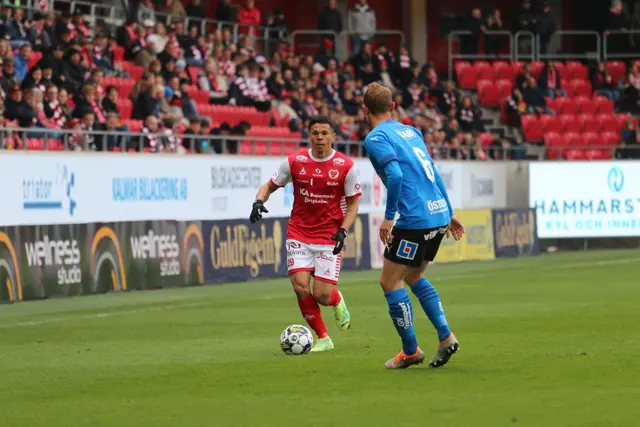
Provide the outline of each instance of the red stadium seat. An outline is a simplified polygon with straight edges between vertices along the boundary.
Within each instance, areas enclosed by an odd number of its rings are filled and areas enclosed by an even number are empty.
[[[485,132],[477,135],[479,141],[484,148],[491,146],[494,141],[494,137],[491,133]]]
[[[512,71],[515,79],[516,78],[523,73],[523,63],[519,61],[515,61],[511,63],[512,69]]]
[[[601,128],[602,132],[610,132],[619,134],[621,131],[620,125],[616,117],[610,114],[599,114],[595,119],[601,124]]]
[[[562,78],[566,76],[565,64],[562,62],[558,61],[554,61],[554,63],[561,77]]]
[[[591,132],[584,132],[581,136],[585,144],[586,145],[590,148],[600,149],[604,148],[604,143],[602,139],[599,134]]]
[[[588,78],[588,71],[587,67],[576,61],[568,61],[565,65],[565,74],[566,78],[570,78],[573,79],[586,81]]]
[[[617,134],[612,132],[602,132],[601,134],[602,140],[604,145],[609,146],[615,146],[619,143],[621,139],[620,135]]]
[[[614,114],[614,102],[608,98],[603,96],[597,96],[592,99],[592,101],[596,107],[598,114]]]
[[[537,115],[521,115],[521,121],[523,130],[526,141],[541,141],[543,138],[543,130],[540,124],[540,120]]]
[[[550,132],[558,133],[562,133],[562,124],[556,116],[552,115],[541,115],[540,119],[542,127],[545,133]]]
[[[578,105],[570,98],[565,97],[556,98],[558,109],[557,114],[567,114],[576,115],[578,112]]]
[[[586,159],[591,160],[602,160],[611,159],[612,155],[612,150],[608,149],[587,149],[585,155]]]
[[[472,65],[477,71],[477,79],[483,79],[493,80],[495,77],[495,73],[493,67],[486,61],[477,61]]]
[[[552,159],[558,159],[562,156],[566,143],[562,135],[555,133],[547,133],[544,137],[544,143],[547,150],[547,158]]]
[[[574,102],[578,107],[580,113],[585,114],[596,114],[597,110],[597,105],[593,102],[591,98],[586,97],[582,96],[574,97]]]
[[[474,67],[468,63],[460,62],[456,64],[457,77],[458,79],[458,84],[461,89],[465,89],[470,90],[475,88],[475,84],[478,77],[478,70]]]
[[[496,79],[503,79],[513,83],[515,79],[515,76],[513,68],[508,62],[504,61],[495,61],[493,64],[494,73]]]
[[[131,117],[133,105],[131,100],[127,98],[123,98],[125,99],[119,99],[118,103],[119,111],[120,115],[122,119],[130,119]]]
[[[615,87],[624,76],[626,72],[626,67],[624,61],[609,61],[607,64],[607,69],[613,80],[613,81]]]
[[[569,146],[577,148],[585,148],[586,145],[583,140],[580,134],[571,132],[568,132],[564,134],[564,139],[567,146]]]
[[[112,44],[112,49],[114,57],[114,62],[117,63],[121,62],[124,60],[125,48],[121,46],[114,44],[113,46]]]
[[[622,131],[626,125],[627,121],[632,121],[634,129],[638,127],[638,120],[628,114],[617,114],[613,116],[617,119],[619,128],[619,132],[623,132]]]
[[[138,133],[141,131],[143,124],[142,120],[134,120],[128,119],[130,120],[122,120],[122,124],[127,126],[130,132],[134,133]]]
[[[568,93],[575,97],[582,96],[589,98],[591,98],[592,94],[592,87],[590,83],[585,80],[577,79],[572,79],[569,83],[569,85],[567,89]]]
[[[501,79],[496,81],[495,85],[498,95],[498,99],[501,103],[503,101],[508,97],[509,97],[513,89],[514,84],[513,84],[512,80],[506,79]]]
[[[537,79],[535,80],[539,79],[541,73],[543,68],[544,68],[544,63],[540,61],[535,61],[530,64],[531,66],[531,71],[532,75]]]
[[[198,74],[202,71],[202,67],[189,66],[188,69],[189,75],[191,79],[192,84],[197,86]]]
[[[563,133],[572,132],[576,133],[580,133],[582,128],[575,115],[562,115],[558,117],[562,125],[563,129]]]
[[[547,97],[545,97],[546,104],[547,108],[548,108],[554,111],[558,114],[559,114],[559,104],[558,100],[561,98],[554,98],[554,99]]]
[[[479,105],[486,107],[497,107],[499,103],[498,91],[491,80],[478,80],[476,83],[477,88],[479,97]]]
[[[601,123],[597,120],[595,116],[591,114],[578,114],[578,120],[582,128],[582,133],[599,133],[601,128]]]
[[[579,149],[569,149],[565,151],[564,155],[567,160],[573,161],[584,160],[586,159],[586,155],[585,150]]]

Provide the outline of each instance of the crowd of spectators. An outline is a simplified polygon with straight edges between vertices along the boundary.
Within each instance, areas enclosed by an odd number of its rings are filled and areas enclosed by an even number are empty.
[[[340,62],[335,55],[335,40],[326,36],[319,51],[312,55],[295,53],[285,37],[289,29],[283,10],[275,9],[265,19],[253,0],[246,0],[236,14],[230,0],[221,0],[214,17],[221,21],[243,23],[236,40],[229,25],[219,25],[203,34],[197,19],[206,17],[200,1],[163,0],[161,7],[150,1],[143,1],[138,15],[116,30],[114,39],[91,27],[84,12],[36,14],[29,20],[21,8],[3,7],[0,14],[0,56],[2,68],[0,79],[0,125],[12,124],[31,130],[26,137],[47,136],[54,139],[63,137],[63,130],[97,131],[95,137],[83,139],[76,134],[66,139],[68,148],[111,149],[119,147],[160,151],[188,149],[214,153],[238,151],[238,143],[223,141],[227,135],[242,136],[251,128],[249,122],[221,123],[190,95],[195,91],[206,94],[208,104],[248,106],[269,115],[271,126],[283,125],[304,138],[309,118],[317,114],[329,116],[335,124],[339,149],[352,154],[362,154],[362,147],[348,142],[363,140],[370,130],[362,107],[363,93],[369,83],[377,81],[392,89],[397,107],[393,119],[415,126],[423,132],[434,156],[474,159],[523,156],[522,141],[500,139],[484,150],[475,136],[484,131],[480,111],[469,96],[461,96],[453,81],[442,81],[432,62],[420,66],[403,46],[396,50],[374,40],[375,12],[364,0],[359,0],[348,16],[349,28],[356,31],[351,44],[358,49],[347,61]],[[545,107],[545,96],[563,96],[559,73],[550,63],[537,82],[526,68],[509,100],[509,117],[516,122],[520,113],[553,113]],[[339,32],[342,20],[334,0],[319,15],[318,27]],[[266,58],[256,25],[265,25],[273,31],[274,52]],[[111,132],[132,130],[127,127],[128,119],[142,121],[141,138],[123,137]],[[605,68],[593,74],[603,94],[614,97],[618,91],[611,93]],[[105,77],[133,78],[136,82],[130,90],[105,84]],[[635,73],[624,99],[636,97],[640,76]],[[174,16],[168,26],[156,19],[158,12],[170,12]],[[487,24],[501,26],[500,13],[494,12]],[[139,75],[131,75],[127,62],[141,67]]]

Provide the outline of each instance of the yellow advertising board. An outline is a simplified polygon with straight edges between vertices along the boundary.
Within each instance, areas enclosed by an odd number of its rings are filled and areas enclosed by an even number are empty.
[[[442,243],[435,259],[435,263],[441,263],[465,261],[478,260],[491,260],[495,259],[493,226],[492,223],[492,211],[489,209],[478,209],[476,210],[456,210],[455,213],[465,226],[465,236],[461,241],[457,242],[450,238],[445,238]]]

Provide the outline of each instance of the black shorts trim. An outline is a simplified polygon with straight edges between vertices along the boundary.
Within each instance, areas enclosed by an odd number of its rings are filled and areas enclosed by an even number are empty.
[[[447,226],[428,229],[419,229],[411,230],[394,227],[392,231],[393,238],[391,244],[387,245],[384,252],[384,257],[391,262],[412,267],[419,267],[425,262],[430,262],[434,260],[447,230]]]

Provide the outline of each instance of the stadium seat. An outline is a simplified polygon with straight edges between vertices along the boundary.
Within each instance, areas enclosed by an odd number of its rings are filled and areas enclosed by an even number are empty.
[[[491,146],[494,141],[494,137],[491,133],[485,132],[478,134],[477,138],[481,144],[482,147],[486,148],[490,146]]]
[[[555,98],[553,99],[549,97],[545,97],[546,104],[547,108],[548,108],[556,112],[556,114],[559,114],[559,104],[558,100],[561,98]]]
[[[585,150],[579,149],[569,149],[565,151],[564,155],[567,160],[572,161],[585,160],[586,158]]]
[[[590,83],[585,80],[579,79],[572,79],[569,84],[567,91],[570,95],[574,97],[583,96],[591,99],[592,93],[592,87]]]
[[[562,157],[563,152],[566,145],[565,141],[562,135],[555,133],[551,132],[544,135],[544,143],[547,150],[547,159],[558,159]]]
[[[127,98],[123,98],[125,99],[119,99],[118,103],[119,111],[120,115],[122,119],[130,119],[132,114],[133,104],[131,100]]]
[[[125,48],[116,44],[112,44],[112,49],[114,57],[114,62],[116,63],[121,62],[124,60]]]
[[[516,77],[523,73],[523,68],[524,64],[522,62],[518,61],[514,61],[511,65],[514,78],[518,78]]]
[[[494,74],[496,79],[503,79],[513,83],[515,79],[514,69],[508,62],[504,61],[495,61],[493,64]]]
[[[566,78],[585,81],[588,79],[588,71],[587,67],[576,61],[568,61],[565,65],[565,74]]]
[[[592,132],[584,132],[581,136],[584,143],[587,146],[591,149],[600,149],[604,148],[604,143],[602,139],[599,134]]]
[[[29,70],[33,67],[42,59],[43,53],[39,51],[32,51],[32,52],[29,58],[28,64],[28,68]]]
[[[550,132],[558,133],[562,133],[562,125],[557,116],[551,115],[542,115],[540,118],[541,125],[545,133]]]
[[[621,139],[620,135],[617,134],[613,132],[602,132],[601,135],[603,144],[606,146],[611,146],[615,147],[620,141]]]
[[[196,104],[208,104],[209,100],[209,93],[205,91],[201,90],[196,86],[189,86],[188,92],[188,96],[196,102]]]
[[[477,61],[471,66],[477,70],[477,79],[484,80],[484,79],[491,80],[495,79],[495,73],[493,67],[486,61]]]
[[[504,101],[508,97],[509,97],[513,89],[514,84],[512,79],[503,79],[505,78],[495,81],[495,87],[498,94],[498,98],[499,102]]]
[[[586,159],[591,160],[603,160],[610,159],[612,156],[612,151],[614,150],[606,149],[587,149],[585,155]]]
[[[578,112],[578,105],[571,98],[565,97],[556,98],[556,103],[558,107],[557,114],[567,114],[576,115]]]
[[[599,133],[601,128],[601,123],[597,120],[595,115],[590,114],[578,114],[578,120],[582,129],[582,133]]]
[[[596,107],[597,113],[602,114],[614,114],[614,102],[608,98],[604,96],[596,96],[591,100]]]
[[[578,133],[568,132],[563,135],[566,145],[574,148],[575,149],[580,149],[585,148],[585,144],[580,134]]]
[[[193,85],[197,85],[198,75],[202,70],[202,68],[193,66],[189,66],[188,69],[189,75],[191,79]]]
[[[616,117],[610,114],[599,114],[596,118],[601,125],[602,132],[610,132],[618,134],[622,131],[621,130],[620,125]]]
[[[586,97],[582,96],[574,97],[574,102],[577,106],[580,113],[585,114],[596,114],[597,110],[597,105],[593,102],[591,98]]]
[[[486,107],[497,107],[499,103],[498,91],[494,85],[493,81],[489,80],[478,80],[476,84],[478,92],[479,102],[480,105]]]
[[[619,128],[619,132],[622,132],[627,122],[627,121],[631,120],[633,122],[634,128],[638,128],[638,120],[628,114],[617,114],[613,116],[617,119]]]
[[[607,69],[613,80],[613,81],[615,87],[624,76],[626,72],[626,67],[624,61],[609,61],[607,64]]]
[[[459,87],[462,89],[470,90],[475,88],[475,84],[478,76],[478,70],[467,62],[457,62],[456,65],[456,73]]]
[[[562,125],[563,133],[572,132],[576,133],[580,133],[582,128],[580,123],[578,121],[576,116],[572,115],[562,115],[558,117]]]
[[[122,120],[122,124],[127,126],[130,132],[134,133],[138,133],[141,131],[143,124],[142,120],[133,120],[129,119],[127,120]]]
[[[559,61],[554,61],[554,63],[561,77],[565,77],[566,75],[565,65],[563,62]]]
[[[532,75],[537,79],[535,80],[539,79],[541,73],[543,68],[544,68],[544,63],[540,61],[535,61],[530,64],[531,66],[531,71]]]
[[[524,136],[527,141],[541,141],[543,138],[543,130],[540,124],[540,120],[537,115],[530,114],[532,115],[522,115],[521,120]]]

